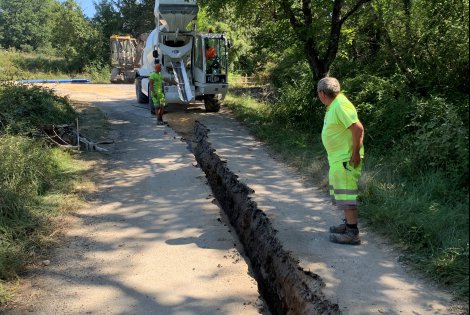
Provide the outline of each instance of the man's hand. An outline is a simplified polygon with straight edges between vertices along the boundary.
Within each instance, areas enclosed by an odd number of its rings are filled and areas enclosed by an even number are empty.
[[[178,85],[177,81],[173,79],[166,79],[168,78],[164,79],[165,82],[171,85]]]
[[[357,168],[359,165],[361,161],[361,157],[360,157],[359,153],[353,153],[349,162],[349,164],[354,166],[354,168]]]

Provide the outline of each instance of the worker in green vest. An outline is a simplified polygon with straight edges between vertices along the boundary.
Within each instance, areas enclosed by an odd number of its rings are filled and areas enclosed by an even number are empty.
[[[163,78],[163,76],[161,73],[161,64],[156,63],[154,67],[154,71],[150,73],[149,79],[150,83],[150,93],[152,101],[150,105],[150,110],[152,115],[157,115],[157,124],[161,125],[165,124],[163,120],[164,109],[165,101],[165,96],[163,90],[163,82],[176,85],[178,83],[174,80],[171,80],[167,78]]]
[[[364,151],[363,141],[364,135],[364,128],[358,117],[356,109],[353,105],[340,90],[340,85],[337,79],[332,77],[325,77],[318,82],[317,89],[319,100],[327,106],[322,133],[322,141],[327,152],[329,165],[329,179],[330,195],[335,205],[344,212],[344,223],[337,226],[330,227],[330,241],[335,243],[357,245],[361,242],[359,237],[357,196],[358,192],[358,183],[362,170]]]

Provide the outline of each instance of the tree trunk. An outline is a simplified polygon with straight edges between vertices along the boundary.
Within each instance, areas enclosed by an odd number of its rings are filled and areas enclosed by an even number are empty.
[[[316,81],[328,75],[329,71],[329,66],[331,65],[326,65],[324,61],[319,58],[319,54],[316,48],[315,44],[313,40],[307,40],[304,44],[304,48],[308,63],[313,75],[313,80]]]

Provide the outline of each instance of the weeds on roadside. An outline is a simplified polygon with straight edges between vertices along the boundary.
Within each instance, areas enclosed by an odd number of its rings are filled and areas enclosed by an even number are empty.
[[[83,168],[75,161],[70,153],[49,146],[42,138],[34,137],[36,128],[44,124],[64,124],[72,122],[77,115],[67,99],[55,95],[49,90],[43,88],[1,83],[0,88],[0,303],[8,300],[10,292],[3,286],[1,281],[11,281],[24,266],[33,261],[50,242],[49,236],[54,228],[54,217],[60,214],[64,202],[79,203],[73,196],[74,184]],[[55,199],[51,196],[62,196]]]
[[[29,86],[16,84],[5,82],[0,82],[0,132],[10,134],[29,134],[41,126],[47,124],[53,124],[58,125],[73,122],[76,115],[74,110],[66,98],[53,95],[52,90],[39,86]]]
[[[109,66],[110,65],[104,65],[97,63],[91,63],[93,64],[86,65],[84,69],[85,76],[93,82],[96,83],[108,83],[110,82],[110,78],[111,70]]]

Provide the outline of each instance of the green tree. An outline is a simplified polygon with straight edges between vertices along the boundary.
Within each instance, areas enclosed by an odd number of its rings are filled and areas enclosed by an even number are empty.
[[[117,0],[116,3],[118,9],[122,17],[122,33],[133,35],[135,38],[141,34],[149,32],[155,28],[154,5],[155,1],[151,0],[142,0],[138,1],[132,0]]]
[[[55,26],[52,40],[54,48],[56,48],[60,55],[64,57],[69,62],[71,69],[75,71],[82,70],[84,66],[98,59],[99,53],[99,45],[96,44],[100,41],[99,33],[85,17],[79,5],[73,0],[67,0],[55,11]]]
[[[296,40],[299,42],[313,75],[314,79],[320,79],[328,74],[338,52],[341,34],[341,30],[346,21],[367,3],[372,0],[295,0],[282,0],[278,2],[270,0],[260,0],[247,3],[247,1],[241,0],[221,1],[223,0],[206,0],[202,2],[205,6],[212,7],[219,10],[228,4],[232,4],[238,8],[238,12],[247,12],[255,16],[255,20],[262,20],[266,18],[273,20],[288,21]]]
[[[52,33],[50,14],[54,9],[57,4],[55,0],[44,0],[40,1],[30,0],[0,0],[0,45],[6,48],[12,47],[24,50],[34,50],[49,45]]]
[[[96,29],[98,29],[100,34],[99,36],[100,40],[96,43],[99,48],[99,63],[106,63],[109,59],[109,39],[111,35],[123,33],[123,19],[118,9],[113,1],[109,0],[103,0],[96,4],[95,3],[95,8],[96,12],[92,20],[92,22]]]
[[[402,0],[378,0],[373,3],[373,8],[378,20],[385,44],[386,51],[390,52],[395,63],[401,72],[418,91],[426,94],[430,91],[436,91],[445,90],[450,92],[459,89],[468,93],[469,71],[469,52],[468,48],[469,40],[469,2],[462,0],[447,0],[436,3],[429,0],[418,0],[414,1]]]
[[[123,24],[123,20],[120,13],[118,9],[112,0],[103,0],[96,4],[95,3],[95,8],[96,12],[92,20],[95,25],[99,27],[100,31],[107,37],[122,32]]]

